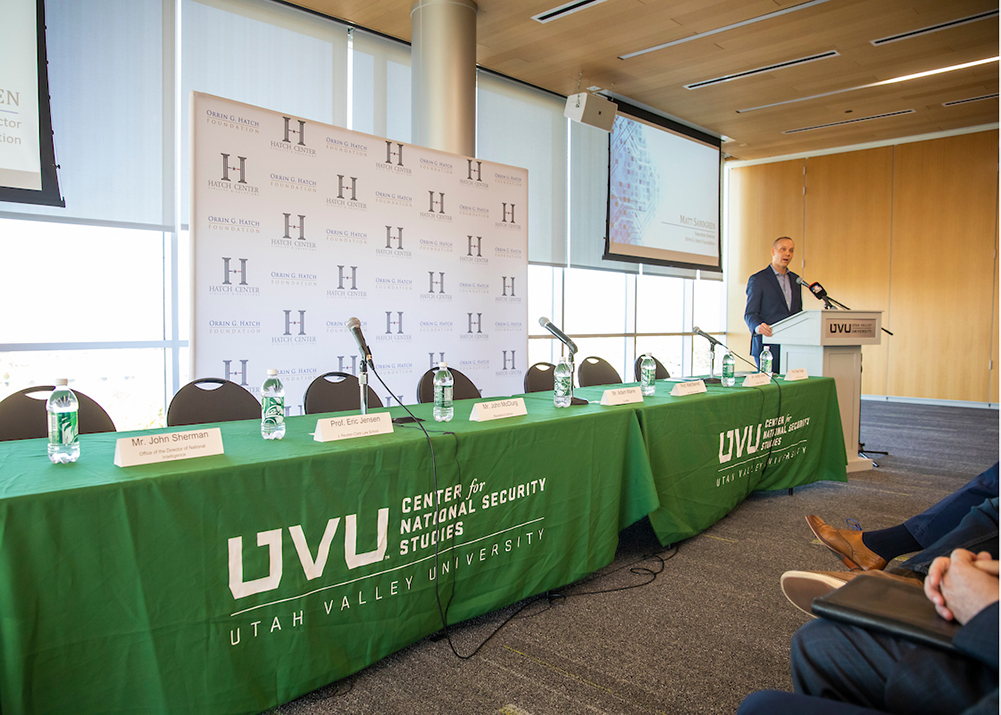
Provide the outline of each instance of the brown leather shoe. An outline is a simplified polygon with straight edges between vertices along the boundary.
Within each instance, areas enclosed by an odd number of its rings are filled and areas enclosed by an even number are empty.
[[[860,575],[882,578],[887,578],[911,585],[918,589],[923,588],[923,582],[918,579],[875,570],[869,572],[789,571],[784,573],[780,580],[781,589],[788,600],[799,609],[810,616],[814,616],[811,610],[813,599],[823,596],[840,587]]]
[[[808,515],[806,520],[810,528],[819,540],[841,559],[844,564],[850,569],[860,569],[864,571],[883,570],[888,562],[865,546],[862,539],[862,532],[846,529],[836,529],[828,525],[821,519],[814,515]]]

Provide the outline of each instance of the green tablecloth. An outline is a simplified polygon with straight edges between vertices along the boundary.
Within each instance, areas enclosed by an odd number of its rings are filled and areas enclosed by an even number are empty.
[[[438,596],[452,624],[578,579],[613,560],[619,530],[647,514],[665,544],[706,528],[754,488],[780,488],[825,478],[844,479],[844,450],[832,380],[812,380],[782,389],[782,412],[789,424],[764,479],[745,474],[764,453],[755,428],[779,412],[774,387],[679,398],[656,396],[639,406],[553,409],[550,395],[526,396],[530,415],[496,422],[469,423],[470,401],[456,403],[456,420],[444,426],[430,420],[430,405],[413,408],[432,432],[438,484],[434,484],[427,441],[416,426],[398,426],[394,434],[320,445],[310,438],[317,417],[292,417],[282,442],[264,442],[255,422],[223,423],[221,427],[226,455],[124,469],[112,465],[116,434],[83,436],[81,460],[74,465],[50,465],[43,440],[0,443],[0,710],[6,714],[25,712],[257,712],[348,675],[441,628]],[[750,427],[757,453],[738,434],[731,458],[716,434]],[[810,424],[789,428],[806,417]]]

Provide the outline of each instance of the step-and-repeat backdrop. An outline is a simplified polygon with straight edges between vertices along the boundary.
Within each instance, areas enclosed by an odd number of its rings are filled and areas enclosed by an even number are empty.
[[[303,394],[314,377],[329,371],[358,373],[359,351],[345,323],[358,316],[378,371],[392,392],[408,404],[416,402],[416,385],[425,371],[442,359],[469,376],[487,397],[522,393],[527,349],[527,170],[387,140],[205,94],[191,94],[192,185],[190,223],[193,241],[192,377],[225,377],[246,387],[258,396],[268,367],[279,370],[291,415],[300,413]],[[390,394],[371,376],[370,383],[387,405]]]

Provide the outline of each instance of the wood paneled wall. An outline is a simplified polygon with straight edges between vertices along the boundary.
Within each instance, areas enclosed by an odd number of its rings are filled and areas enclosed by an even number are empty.
[[[768,264],[770,243],[781,234],[793,237],[798,247],[793,269],[809,280],[822,282],[832,296],[852,308],[884,310],[884,325],[896,334],[877,347],[864,349],[863,394],[998,403],[998,131],[993,131],[805,159],[736,168],[730,171],[729,212],[728,309],[730,345],[746,350],[748,335],[743,319],[745,277]],[[804,294],[805,307],[818,307],[808,296]],[[798,214],[802,227],[791,228]]]

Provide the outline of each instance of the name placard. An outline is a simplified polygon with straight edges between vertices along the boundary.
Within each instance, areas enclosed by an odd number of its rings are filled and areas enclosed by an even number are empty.
[[[672,388],[670,395],[674,396],[684,396],[707,392],[706,386],[703,380],[699,380],[679,383]]]
[[[753,373],[746,376],[741,385],[743,387],[756,387],[765,385],[770,382],[770,376],[760,372],[758,373]]]
[[[643,397],[639,386],[630,387],[606,389],[603,393],[600,404],[608,406],[630,404],[643,402]]]
[[[785,378],[786,381],[806,380],[809,376],[805,368],[800,368],[787,371]]]
[[[502,400],[483,402],[474,404],[469,419],[473,421],[487,421],[517,416],[527,415],[527,408],[523,398],[514,398]]]
[[[394,432],[391,416],[387,411],[378,413],[364,415],[358,414],[332,418],[322,418],[318,419],[314,433],[314,441],[321,442],[335,441],[379,434],[388,434]]]
[[[224,454],[220,428],[208,428],[199,430],[144,435],[120,438],[116,441],[114,464],[120,467],[127,467],[215,455]]]

